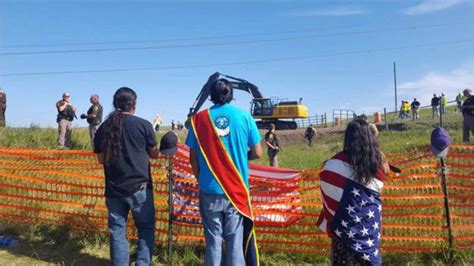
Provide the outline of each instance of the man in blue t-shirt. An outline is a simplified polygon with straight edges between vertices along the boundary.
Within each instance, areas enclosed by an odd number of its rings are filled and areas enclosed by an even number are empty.
[[[200,192],[200,209],[206,239],[205,265],[222,265],[222,240],[226,240],[226,252],[224,265],[245,265],[243,249],[243,217],[234,207],[225,195],[223,190],[211,172],[204,158],[193,130],[190,130],[186,140],[186,145],[190,147],[190,160],[194,174],[198,180]],[[249,186],[248,180],[249,174],[248,161],[261,157],[262,151],[260,143],[261,137],[253,118],[249,113],[229,104],[233,99],[233,91],[231,83],[224,79],[220,79],[211,85],[210,93],[212,101],[215,105],[210,108],[210,114],[214,126],[233,162],[243,178],[245,184],[248,190]]]

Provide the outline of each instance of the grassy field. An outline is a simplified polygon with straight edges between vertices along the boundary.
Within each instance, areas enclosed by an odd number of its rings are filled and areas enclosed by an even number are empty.
[[[9,234],[21,239],[23,244],[20,249],[10,250],[0,249],[0,265],[45,265],[49,264],[70,265],[108,265],[108,246],[106,237],[66,231],[62,227],[24,226],[5,224],[0,229],[0,235]],[[285,147],[279,155],[280,161],[280,166],[299,169],[304,169],[318,166],[337,152],[341,150],[343,137],[341,134],[326,136],[317,140],[312,147],[302,144]],[[381,131],[379,138],[382,150],[387,153],[406,151],[430,143],[430,132],[437,121],[425,117],[418,122],[402,121],[402,131]],[[56,129],[44,129],[32,127],[27,129],[16,129],[6,128],[0,129],[0,147],[20,147],[52,149],[56,147]],[[443,265],[448,262],[447,253],[428,253],[424,254],[393,254],[384,256],[384,263],[392,265]],[[262,253],[262,260],[265,265],[301,265],[328,264],[328,258],[324,256],[316,256],[297,254],[275,253]],[[186,247],[179,247],[173,255],[176,262],[182,265],[192,265],[202,262],[203,252],[202,248]],[[454,115],[448,115],[445,121],[445,126],[449,131],[455,143],[460,143],[461,137],[461,118]],[[90,149],[89,139],[87,129],[83,128],[76,128],[73,135],[73,149]],[[472,250],[464,252],[455,252],[455,257],[451,263],[462,265],[474,265],[474,258]],[[156,251],[154,260],[156,264],[165,264],[167,256],[165,247],[159,246]],[[268,160],[265,156],[256,162],[264,165]],[[180,135],[182,142],[185,135]],[[132,252],[135,247],[132,243]]]

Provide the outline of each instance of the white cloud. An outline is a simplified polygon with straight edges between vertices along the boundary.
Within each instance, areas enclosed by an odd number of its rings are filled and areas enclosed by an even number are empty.
[[[400,96],[405,96],[404,100],[410,100],[413,98],[417,98],[422,101],[422,105],[428,105],[433,93],[439,94],[443,93],[446,95],[449,101],[454,100],[457,94],[466,88],[472,88],[474,85],[474,60],[472,60],[452,70],[445,73],[431,72],[424,75],[416,80],[402,83],[398,87]]]
[[[416,15],[434,12],[446,9],[452,7],[461,3],[465,2],[465,0],[423,0],[422,2],[416,5],[403,10],[402,13],[408,15]]]
[[[290,12],[287,16],[304,17],[325,16],[344,16],[359,15],[366,14],[369,12],[366,10],[361,8],[341,7],[337,7],[339,8],[327,9],[318,9],[312,10],[298,11]]]

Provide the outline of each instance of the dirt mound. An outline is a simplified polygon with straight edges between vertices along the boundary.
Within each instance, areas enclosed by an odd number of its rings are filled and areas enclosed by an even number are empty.
[[[305,140],[304,136],[306,129],[298,129],[296,130],[278,130],[276,133],[281,146],[283,147],[301,144],[306,144],[308,140]],[[317,128],[317,134],[315,140],[316,140],[325,136],[344,133],[345,126],[338,126],[340,127],[321,128]],[[176,129],[175,131],[183,143],[187,135],[187,130],[177,131]],[[260,130],[260,134],[264,137],[266,130]]]
[[[278,137],[279,142],[282,147],[295,145],[300,144],[306,144],[307,140],[304,137],[306,129],[299,129],[295,130],[278,130],[276,133]],[[317,134],[315,140],[329,135],[340,134],[344,132],[345,128],[343,125],[338,127],[324,128],[317,128]],[[267,131],[260,130],[262,137],[264,136]]]

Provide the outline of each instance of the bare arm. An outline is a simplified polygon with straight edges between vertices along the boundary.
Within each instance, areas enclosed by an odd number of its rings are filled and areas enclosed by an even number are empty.
[[[198,154],[197,150],[193,149],[190,149],[190,162],[193,172],[193,173],[198,180],[199,178],[199,169]]]
[[[260,142],[253,147],[251,149],[248,154],[248,160],[253,160],[258,159],[262,157],[262,148]]]
[[[103,164],[103,154],[102,153],[98,153],[97,156],[97,160],[99,164]]]
[[[68,104],[66,103],[68,102],[62,101],[64,102],[60,102],[62,103],[57,106],[57,107],[60,112],[64,111]]]
[[[388,162],[383,152],[381,152],[382,162],[382,168],[385,174],[389,174],[390,172],[390,167]]]
[[[278,149],[270,143],[271,142],[265,141],[265,143],[269,148],[274,149]]]
[[[157,146],[153,146],[148,148],[148,153],[151,159],[156,159],[158,158],[160,153],[159,154],[159,150]]]

